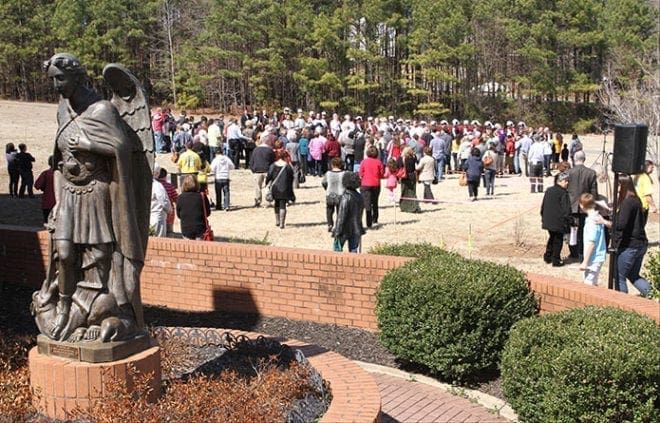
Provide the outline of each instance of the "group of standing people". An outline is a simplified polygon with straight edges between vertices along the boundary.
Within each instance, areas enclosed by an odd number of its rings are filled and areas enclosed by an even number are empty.
[[[645,229],[649,212],[658,213],[653,198],[653,182],[649,175],[654,171],[653,161],[646,160],[644,172],[638,175],[619,175],[618,200],[613,211],[599,195],[596,172],[584,165],[585,155],[583,151],[577,151],[574,156],[575,167],[559,173],[555,176],[555,184],[545,192],[541,208],[542,225],[548,232],[548,240],[543,258],[545,262],[557,267],[565,264],[561,257],[561,252],[565,237],[569,240],[570,260],[579,263],[585,284],[597,285],[600,272],[608,251],[616,256],[615,264],[616,288],[622,292],[628,292],[628,280],[645,296],[650,294],[651,286],[640,274],[643,259],[648,247],[648,240]]]
[[[9,189],[10,197],[24,198],[27,190],[27,193],[30,198],[34,197],[33,192],[33,165],[35,158],[27,151],[27,147],[25,143],[18,144],[18,151],[12,142],[6,144],[6,157],[9,176]]]
[[[387,118],[368,118],[345,116],[342,121],[336,113],[329,119],[324,112],[305,115],[300,108],[295,115],[289,108],[284,108],[284,113],[268,115],[265,110],[260,114],[252,114],[246,110],[240,118],[232,118],[226,126],[222,115],[216,120],[203,117],[198,123],[185,116],[182,130],[177,120],[177,128],[173,138],[173,146],[181,145],[181,139],[192,138],[192,149],[200,155],[204,168],[204,157],[220,149],[230,158],[237,169],[242,158],[255,175],[255,207],[261,204],[262,191],[269,165],[274,161],[274,157],[264,161],[264,151],[258,148],[264,146],[288,151],[287,161],[294,169],[294,187],[304,181],[306,176],[323,177],[332,167],[332,159],[341,158],[345,169],[359,172],[363,161],[369,160],[368,151],[373,145],[377,150],[376,158],[382,163],[385,172],[378,177],[387,179],[386,187],[393,202],[395,188],[401,184],[400,206],[402,211],[415,213],[421,211],[415,185],[420,182],[424,188],[423,200],[434,200],[432,185],[444,181],[446,172],[465,172],[469,200],[476,201],[479,187],[482,180],[488,197],[494,195],[495,178],[505,173],[522,174],[522,161],[534,192],[543,192],[543,179],[560,160],[568,160],[569,151],[577,151],[582,148],[575,139],[568,148],[560,134],[553,136],[548,128],[529,129],[523,121],[516,125],[510,120],[505,126],[487,121],[483,125],[477,121],[429,122]],[[377,223],[377,198],[374,202],[374,191],[363,195],[366,213]],[[373,180],[362,185],[366,191],[373,191]],[[185,169],[180,167],[180,173],[195,172],[203,174],[199,169]]]
[[[543,227],[549,234],[544,260],[554,266],[562,266],[561,250],[566,236],[574,228],[574,239],[569,243],[570,259],[581,264],[585,283],[597,284],[599,271],[605,259],[607,242],[611,239],[611,248],[617,251],[619,290],[626,291],[626,277],[643,292],[648,291],[648,283],[639,276],[639,269],[648,244],[644,228],[649,212],[656,213],[653,180],[648,176],[654,169],[653,162],[647,161],[644,174],[620,178],[620,194],[615,225],[608,218],[608,210],[600,205],[596,173],[585,165],[585,155],[580,141],[575,134],[569,146],[559,134],[551,135],[547,128],[530,131],[522,122],[516,126],[507,121],[506,129],[488,122],[482,126],[475,121],[462,126],[457,122],[428,125],[424,122],[381,121],[347,116],[341,122],[336,115],[329,121],[323,115],[305,118],[299,109],[296,119],[288,109],[279,120],[246,114],[239,119],[230,119],[226,127],[222,115],[216,120],[203,118],[198,123],[184,115],[175,121],[168,109],[157,109],[152,117],[157,151],[176,150],[176,162],[180,175],[181,194],[166,181],[167,171],[159,168],[154,169],[151,222],[154,235],[163,236],[172,231],[174,217],[179,215],[183,237],[199,240],[207,227],[211,209],[230,211],[230,174],[242,159],[253,174],[255,207],[261,206],[264,187],[269,192],[274,208],[276,227],[286,228],[287,206],[296,202],[295,189],[308,176],[319,176],[326,191],[326,218],[328,231],[336,238],[349,242],[349,249],[353,252],[358,234],[363,234],[362,213],[368,229],[378,224],[381,182],[384,178],[389,201],[396,202],[395,190],[400,185],[399,206],[403,212],[420,213],[420,201],[434,200],[431,186],[443,181],[447,171],[464,172],[469,200],[477,201],[479,184],[483,182],[487,195],[494,195],[495,179],[505,172],[529,175],[532,192],[546,192],[541,209]],[[47,192],[52,182],[46,171],[33,181],[32,164],[35,160],[24,144],[7,143],[6,154],[10,179],[9,192],[11,197],[33,196],[32,186]],[[215,202],[208,200],[207,173],[215,174]],[[543,191],[543,179],[558,167],[554,186]],[[54,203],[54,197],[43,207],[45,220]],[[417,200],[417,184],[423,184],[423,200]],[[351,222],[346,238],[340,228]],[[341,204],[345,197],[348,204],[342,209]],[[563,172],[561,163],[567,163]]]
[[[34,198],[33,187],[43,192],[41,200],[42,206],[43,220],[46,224],[50,213],[55,204],[55,193],[53,177],[54,173],[52,155],[48,160],[48,168],[41,172],[35,181],[33,173],[33,165],[35,159],[27,150],[26,144],[22,143],[18,145],[18,151],[12,142],[6,144],[6,157],[9,176],[9,193],[11,198],[25,198],[26,194],[30,198]]]

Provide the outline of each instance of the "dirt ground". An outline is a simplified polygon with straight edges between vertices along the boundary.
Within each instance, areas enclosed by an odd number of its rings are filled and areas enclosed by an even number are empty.
[[[528,179],[520,176],[505,176],[495,180],[495,196],[486,199],[484,186],[480,187],[480,199],[475,202],[467,202],[467,187],[458,186],[458,175],[449,175],[446,180],[432,187],[437,203],[421,203],[422,214],[403,213],[388,201],[385,192],[380,195],[380,214],[378,227],[368,231],[362,239],[362,251],[367,252],[378,243],[429,242],[460,253],[464,255],[511,265],[521,270],[551,275],[577,281],[582,281],[582,276],[575,263],[556,269],[544,263],[542,257],[547,237],[546,232],[542,230],[539,211],[543,194],[530,194]],[[210,221],[216,235],[220,240],[232,238],[265,240],[273,246],[327,250],[332,250],[332,240],[325,221],[325,197],[319,178],[311,177],[296,191],[297,203],[289,208],[286,229],[275,228],[273,208],[254,208],[251,171],[241,169],[233,172],[231,183],[231,212],[213,211]],[[25,143],[36,159],[34,170],[35,179],[46,166],[48,157],[51,153],[57,128],[55,104],[31,103],[0,101],[0,127],[6,138],[6,142]],[[0,223],[27,226],[40,226],[42,221],[39,198],[18,200],[9,198],[6,160],[0,160]],[[603,147],[603,135],[582,137],[588,164],[599,172]],[[660,220],[658,214],[651,214],[647,228],[651,248],[658,248],[660,237]],[[157,161],[169,171],[177,171],[168,154],[158,156]],[[607,286],[607,262],[598,282],[602,288]],[[611,152],[613,148],[613,135],[608,135],[605,140],[605,151]],[[611,199],[604,183],[599,183],[599,192]],[[552,184],[552,178],[545,178],[546,188]],[[421,199],[422,185],[418,185],[417,196]],[[211,197],[215,199],[213,185],[210,184]],[[568,256],[568,247],[564,246],[563,254]],[[633,287],[631,293],[637,293]]]

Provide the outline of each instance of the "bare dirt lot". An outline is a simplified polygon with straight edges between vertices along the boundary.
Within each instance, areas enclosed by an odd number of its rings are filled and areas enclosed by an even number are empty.
[[[362,239],[362,251],[367,252],[375,245],[381,243],[429,242],[468,256],[512,265],[518,269],[581,281],[582,276],[575,263],[556,269],[544,263],[542,257],[547,237],[546,232],[541,229],[539,210],[543,194],[530,194],[528,178],[517,176],[506,176],[495,179],[495,197],[485,198],[485,188],[480,187],[480,199],[475,202],[467,202],[467,187],[458,186],[458,175],[449,175],[447,180],[433,186],[433,193],[438,202],[433,204],[421,203],[422,214],[403,213],[388,201],[384,191],[380,197],[380,215],[378,227],[368,231]],[[286,229],[275,228],[273,209],[268,207],[254,208],[251,172],[242,169],[233,171],[231,185],[231,212],[213,211],[210,222],[219,240],[232,238],[267,240],[272,246],[332,250],[332,240],[325,223],[325,197],[319,178],[311,177],[296,191],[297,203],[289,208]],[[37,158],[34,168],[35,179],[47,165],[47,160],[52,151],[56,129],[56,105],[50,104],[0,101],[0,127],[7,138],[5,142],[26,143],[29,151]],[[0,223],[28,226],[40,226],[42,221],[39,198],[18,200],[9,197],[6,161],[0,160]],[[582,136],[588,163],[600,172],[599,157],[603,147],[603,136]],[[651,214],[647,228],[651,248],[658,248],[660,236],[660,222],[658,214]],[[157,161],[169,171],[177,171],[168,154],[158,156]],[[605,151],[613,151],[613,136],[608,134],[605,144]],[[601,273],[600,286],[607,287],[607,272],[605,268]],[[599,183],[600,194],[611,196],[607,191],[605,183]],[[546,188],[552,184],[553,179],[549,177],[545,179]],[[422,186],[418,184],[418,198],[422,198]],[[213,183],[209,188],[214,199]],[[564,246],[564,255],[568,255],[568,248]]]

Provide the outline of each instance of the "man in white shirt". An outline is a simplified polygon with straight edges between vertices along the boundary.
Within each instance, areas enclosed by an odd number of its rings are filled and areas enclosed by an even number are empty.
[[[236,118],[232,118],[230,121],[230,124],[227,129],[227,138],[229,149],[229,155],[236,168],[240,167],[239,166],[239,161],[242,156],[243,148],[244,144],[250,139],[242,135],[240,127]]]
[[[339,134],[342,129],[341,130],[342,123],[339,118],[337,113],[333,113],[332,120],[331,118],[330,124],[330,128],[333,134],[333,135],[337,136],[337,134]]]
[[[220,128],[217,123],[214,119],[209,119],[209,125],[207,131],[207,140],[210,152],[210,156],[213,157],[215,156],[215,152],[221,145],[221,132]]]
[[[297,116],[295,120],[294,121],[294,128],[300,131],[307,125],[303,112],[303,110],[299,108],[298,110],[297,108]]]
[[[294,126],[294,122],[292,119],[290,110],[287,106],[284,109],[284,116],[282,120],[280,125],[281,127],[286,129],[287,130],[292,129]]]
[[[334,135],[338,137],[340,144],[344,145],[349,137],[349,134],[355,130],[355,125],[351,119],[350,115],[346,114],[344,120],[341,124],[339,132],[333,132]]]
[[[529,177],[529,166],[528,157],[529,151],[533,142],[533,141],[528,135],[526,130],[522,130],[522,137],[519,142],[519,152],[520,162],[524,163],[525,175],[527,177]]]
[[[540,134],[533,137],[534,142],[530,147],[528,154],[528,158],[530,171],[529,182],[530,180],[530,189],[531,193],[536,193],[534,192],[542,193],[544,189],[543,184],[544,147],[545,142],[541,140]]]
[[[226,211],[230,211],[230,171],[235,169],[234,163],[226,156],[222,153],[222,149],[216,149],[215,156],[210,166],[210,170],[215,176],[216,210],[220,210],[222,208]],[[224,195],[224,202],[222,201]]]
[[[150,211],[150,229],[155,237],[165,237],[167,234],[167,217],[171,210],[172,206],[167,193],[164,187],[157,179],[160,173],[160,166],[155,163],[154,170],[154,176],[152,180],[151,202]]]

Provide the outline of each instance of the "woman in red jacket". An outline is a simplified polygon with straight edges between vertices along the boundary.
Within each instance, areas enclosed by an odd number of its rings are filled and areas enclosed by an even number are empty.
[[[327,168],[328,170],[332,168],[332,162],[333,158],[337,157],[341,158],[341,146],[339,142],[333,134],[329,133],[327,136],[327,140],[324,146],[324,153],[327,158]]]
[[[361,180],[360,192],[362,196],[365,210],[367,227],[371,228],[373,224],[378,224],[378,199],[380,192],[381,179],[384,178],[384,168],[383,164],[378,158],[378,149],[374,146],[370,146],[366,152],[366,158],[361,162],[359,172]]]
[[[515,141],[514,136],[511,134],[507,136],[505,145],[505,149],[506,159],[505,158],[506,165],[509,174],[515,174],[514,162],[515,150]]]

